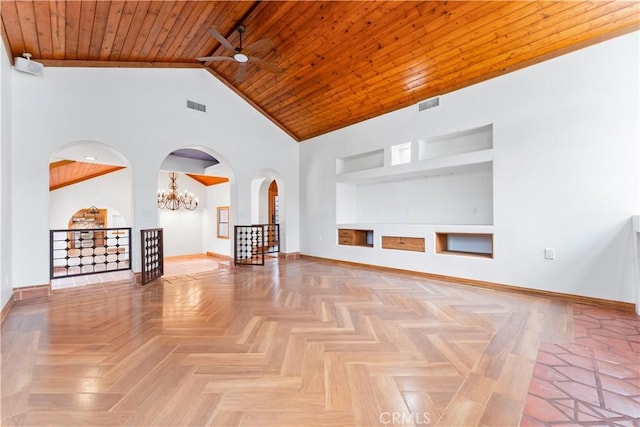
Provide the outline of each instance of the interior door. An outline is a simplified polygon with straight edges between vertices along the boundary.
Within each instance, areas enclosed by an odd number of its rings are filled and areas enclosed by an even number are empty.
[[[276,224],[279,220],[278,216],[279,212],[278,199],[278,188],[277,184],[274,179],[269,186],[268,195],[268,202],[269,224]],[[275,233],[269,231],[267,240],[268,242],[268,247],[272,247],[277,245],[277,237]]]

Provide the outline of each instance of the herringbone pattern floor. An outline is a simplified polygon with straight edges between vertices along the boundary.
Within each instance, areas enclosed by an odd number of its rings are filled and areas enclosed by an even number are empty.
[[[49,300],[16,302],[2,326],[2,425],[263,425],[515,425],[519,424],[540,342],[561,343],[572,337],[572,307],[556,301],[474,288],[408,276],[303,259],[294,261],[274,261],[263,267],[244,267],[158,281],[143,288],[122,283],[56,291]]]

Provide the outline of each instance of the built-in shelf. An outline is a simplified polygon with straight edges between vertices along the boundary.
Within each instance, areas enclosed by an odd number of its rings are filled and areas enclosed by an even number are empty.
[[[438,232],[435,237],[436,249],[436,254],[446,254],[470,256],[489,258],[493,258],[493,234],[481,233],[460,233]]]
[[[437,176],[433,176],[424,171],[407,175],[398,175],[393,180],[380,177],[375,178],[375,182],[361,183],[336,183],[336,219],[338,223],[349,224],[379,223],[416,224],[491,225],[493,221],[493,173],[492,162],[459,167]]]
[[[340,228],[342,229],[338,229],[338,244],[341,245],[357,246],[368,247],[373,247],[373,230],[353,229],[344,229]]]
[[[402,250],[420,252],[425,252],[425,239],[421,237],[388,236],[382,236],[381,241],[381,248],[386,249]]]
[[[390,147],[391,155],[391,166],[406,164],[411,162],[411,157],[412,143],[410,142],[394,145]]]
[[[493,124],[487,124],[442,134],[426,136],[413,141],[391,143],[384,148],[337,159],[336,190],[336,220],[339,224],[392,223],[416,224],[420,223],[458,225],[493,225]]]
[[[493,156],[493,149],[465,153],[441,158],[430,159],[414,162],[396,165],[392,167],[384,167],[345,172],[336,176],[336,182],[340,183],[369,184],[389,182],[420,177],[447,175],[481,169],[492,168]]]
[[[478,127],[426,138],[419,140],[418,157],[419,160],[426,160],[451,156],[460,154],[486,150],[493,148],[493,124]]]
[[[336,164],[336,174],[342,174],[352,172],[372,169],[379,168],[384,166],[384,150],[382,149],[372,151],[363,153],[342,158],[337,159]]]

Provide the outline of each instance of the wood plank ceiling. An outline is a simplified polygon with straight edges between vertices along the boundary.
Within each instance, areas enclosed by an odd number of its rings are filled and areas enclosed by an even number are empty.
[[[119,166],[69,160],[60,160],[49,164],[49,190],[52,191],[90,179],[111,173],[125,168],[123,166]]]
[[[639,28],[640,24],[640,2],[636,1],[451,1],[328,1],[237,1],[4,1],[0,2],[4,42],[12,57],[27,52],[46,66],[204,67],[252,104],[295,139],[301,141],[506,73]],[[249,63],[246,78],[241,84],[235,81],[237,62],[215,62],[208,66],[194,59],[206,55],[230,55],[206,30],[214,27],[237,47],[239,40],[235,28],[240,24],[245,25],[244,46],[263,38],[271,38],[276,48],[260,57],[282,69],[283,73],[273,73]]]

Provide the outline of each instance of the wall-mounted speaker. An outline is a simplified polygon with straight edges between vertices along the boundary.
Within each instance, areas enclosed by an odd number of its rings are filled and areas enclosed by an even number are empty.
[[[41,75],[44,67],[43,64],[31,60],[31,54],[26,53],[21,57],[17,57],[14,59],[14,63],[16,70],[27,73],[35,75]]]

